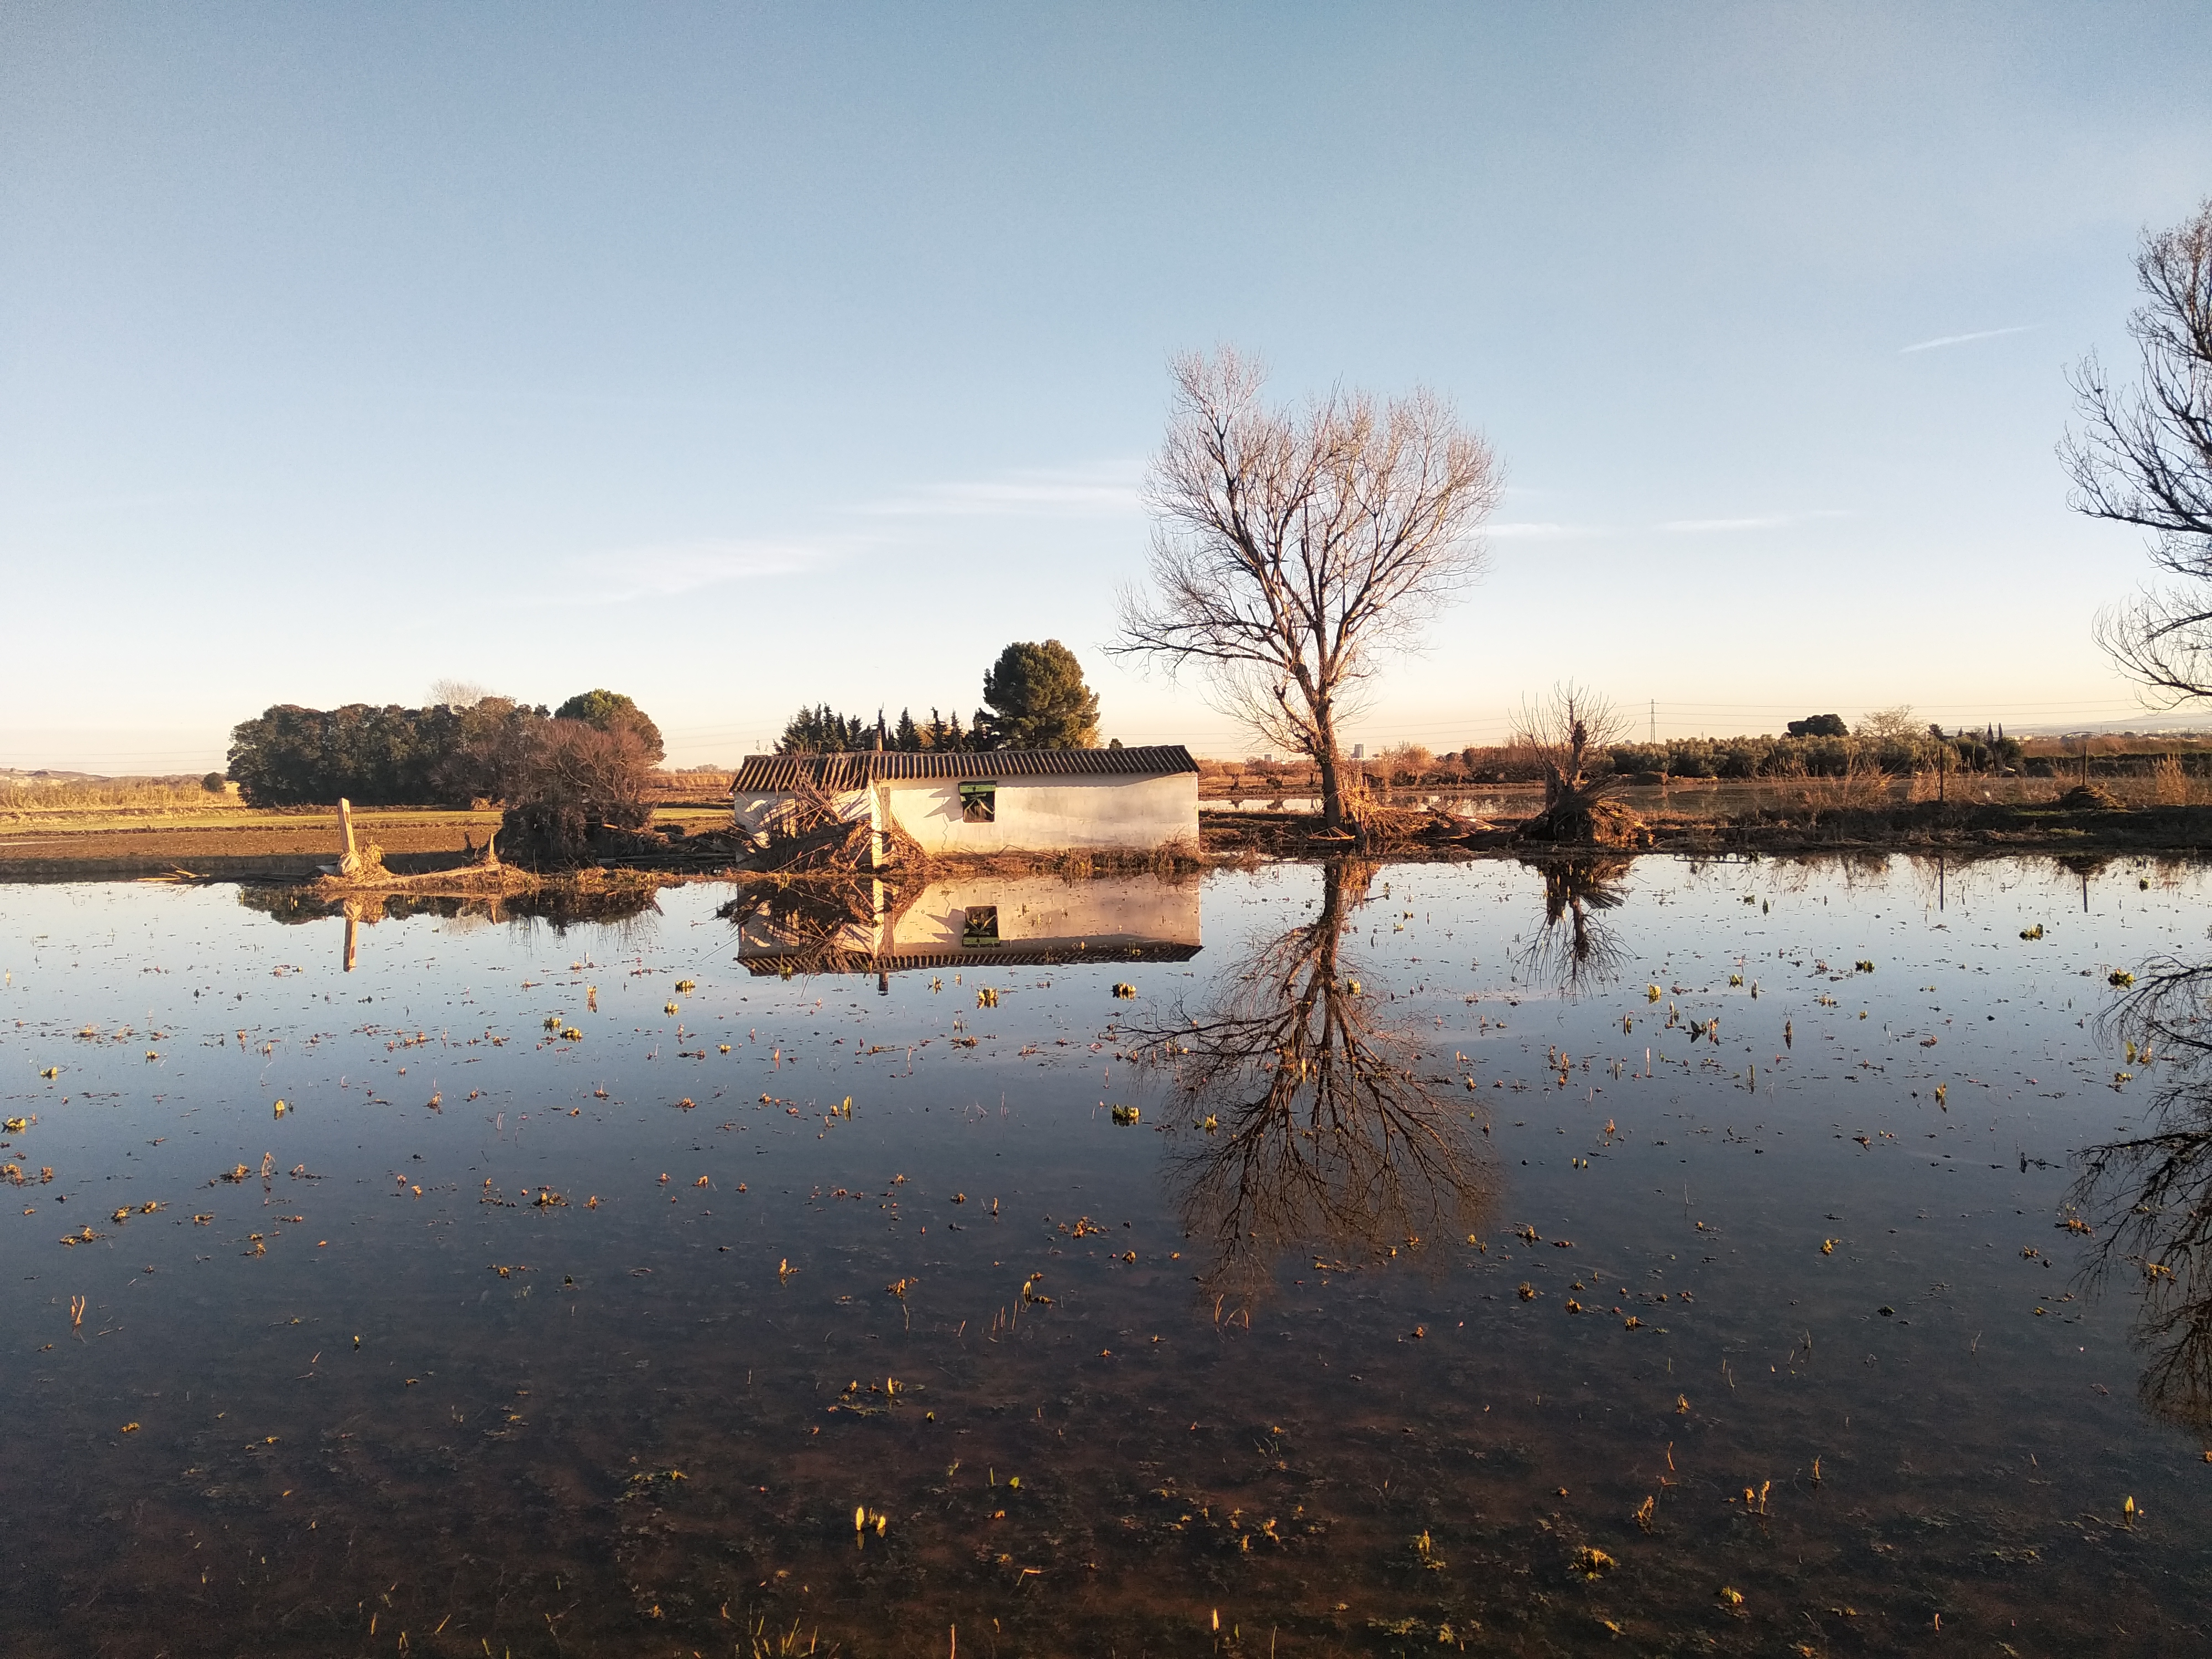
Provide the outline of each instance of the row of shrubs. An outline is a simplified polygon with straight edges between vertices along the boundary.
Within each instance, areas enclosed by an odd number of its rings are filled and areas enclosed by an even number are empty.
[[[1804,775],[1833,777],[1870,769],[1899,775],[1934,770],[1940,762],[1948,771],[1977,772],[2019,766],[2021,745],[2014,738],[1972,737],[1937,739],[1931,735],[1887,739],[1831,735],[1762,736],[1717,738],[1679,738],[1655,744],[1622,743],[1595,758],[1595,770],[1631,775],[1731,779]],[[1426,787],[1535,782],[1543,776],[1542,760],[1523,746],[1474,747],[1438,756],[1407,744],[1358,763],[1368,779],[1388,787]],[[1205,763],[1250,793],[1311,781],[1311,767],[1304,763]]]
[[[1612,769],[1616,774],[1656,774],[1685,778],[1747,779],[1778,775],[1843,776],[1857,769],[1904,775],[1943,769],[1975,773],[2018,765],[2022,753],[2018,740],[1964,736],[1940,740],[1932,736],[1884,738],[1820,735],[1671,739],[1664,743],[1618,744],[1607,752]]]

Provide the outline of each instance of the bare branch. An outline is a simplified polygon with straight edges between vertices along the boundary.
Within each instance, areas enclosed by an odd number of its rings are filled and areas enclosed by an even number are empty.
[[[1382,656],[1418,648],[1427,621],[1482,573],[1486,554],[1474,532],[1498,499],[1501,473],[1491,449],[1434,393],[1423,389],[1391,402],[1337,389],[1296,414],[1262,404],[1263,367],[1226,347],[1212,356],[1184,353],[1171,362],[1176,389],[1168,429],[1146,485],[1155,519],[1148,585],[1120,596],[1118,654],[1145,657],[1173,673],[1194,666],[1214,704],[1269,742],[1312,756],[1321,770],[1326,811],[1333,826],[1343,819],[1336,734]]]
[[[2117,391],[2093,354],[2070,376],[2086,430],[2067,435],[2060,452],[2074,485],[2069,503],[2083,514],[2149,530],[2151,562],[2173,582],[2099,616],[2097,641],[2160,707],[2212,695],[2212,199],[2193,218],[2169,230],[2147,236],[2136,262],[2145,300],[2128,324],[2142,361],[2139,383]]]

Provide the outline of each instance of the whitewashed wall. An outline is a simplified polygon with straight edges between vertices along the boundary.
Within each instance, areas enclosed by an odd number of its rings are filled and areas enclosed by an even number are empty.
[[[963,820],[957,779],[890,781],[875,786],[879,811],[886,805],[895,823],[931,854],[1106,849],[1154,850],[1178,843],[1199,846],[1197,775],[1187,773],[1160,776],[1002,780],[996,793],[996,821],[973,824]]]
[[[983,904],[995,908],[1001,945],[1060,946],[1082,940],[1098,949],[1119,943],[1200,945],[1200,890],[1197,882],[1170,883],[1146,875],[1067,882],[1054,877],[959,879],[930,884],[878,940],[881,953],[957,951],[963,944],[968,909]]]

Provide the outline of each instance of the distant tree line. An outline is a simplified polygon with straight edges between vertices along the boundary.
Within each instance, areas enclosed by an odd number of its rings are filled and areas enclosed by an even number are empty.
[[[909,710],[902,709],[896,721],[840,714],[826,704],[801,709],[790,719],[776,744],[776,752],[783,754],[837,753],[873,749],[880,723],[885,749],[906,752],[962,751],[978,747],[973,732],[963,727],[957,711],[948,720],[933,708],[927,722],[917,722]]]
[[[463,804],[479,799],[508,804],[529,798],[550,780],[574,776],[586,750],[601,793],[611,786],[606,781],[635,773],[634,793],[641,793],[643,775],[665,757],[665,746],[655,724],[625,695],[594,689],[550,709],[489,695],[464,705],[441,703],[422,708],[356,704],[325,710],[281,704],[233,728],[228,770],[246,805],[260,806],[330,805],[344,797],[362,806]]]
[[[1979,732],[1940,736],[1927,731],[1911,738],[1838,735],[1675,738],[1659,743],[1619,743],[1607,752],[1616,774],[1661,774],[1679,778],[1746,779],[1778,775],[1842,776],[1855,767],[1903,775],[1932,771],[1978,772],[2017,766],[2023,754],[2019,740]]]
[[[1907,708],[1868,715],[1856,732],[1826,730],[1831,717],[1816,716],[1791,725],[1823,726],[1820,734],[1674,738],[1656,744],[1613,740],[1594,744],[1585,761],[1593,775],[1739,780],[1780,776],[1842,776],[1859,768],[1903,775],[1938,770],[1965,773],[2002,769],[2064,769],[2066,761],[2028,757],[2022,744],[1996,727],[1948,732],[1914,720]],[[1418,744],[1401,744],[1349,765],[1382,787],[1487,785],[1540,781],[1549,745],[1527,732],[1507,744],[1477,746],[1437,754]],[[1206,763],[1206,773],[1243,780],[1254,793],[1313,785],[1311,762],[1301,757],[1294,762]]]
[[[842,714],[825,703],[797,711],[775,744],[778,754],[843,753],[881,747],[902,752],[969,751],[1012,748],[1089,748],[1098,743],[1099,699],[1086,685],[1079,659],[1059,641],[1010,643],[983,678],[984,706],[975,711],[972,725],[963,730],[957,710],[947,719],[932,707],[927,722],[916,721],[909,708],[902,708],[896,721]]]

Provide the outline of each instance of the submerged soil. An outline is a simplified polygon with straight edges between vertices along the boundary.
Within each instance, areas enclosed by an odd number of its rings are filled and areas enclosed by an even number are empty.
[[[2203,942],[2212,879],[2187,862],[1865,856],[1267,866],[1206,875],[1189,949],[1036,962],[1022,951],[1037,895],[981,873],[940,908],[957,941],[911,972],[791,973],[705,884],[605,921],[434,900],[332,916],[270,889],[77,884],[0,889],[0,1394],[11,1402],[0,1650],[13,1654],[665,1654],[1372,1656],[1459,1651],[1689,1654],[2203,1652],[2212,1620],[2212,1407],[2186,1365],[2212,1319],[2203,1249],[2100,1255],[2142,1199],[2123,1181],[2091,1202],[2071,1161],[2092,1143],[2142,1135],[2188,1070],[2103,1030],[2118,978]],[[1132,878],[1121,938],[1188,909]]]

